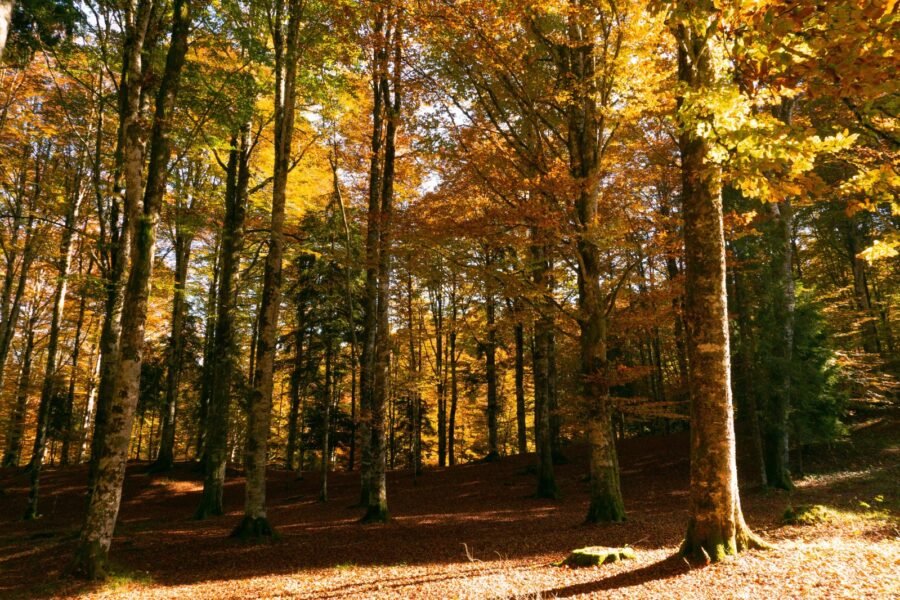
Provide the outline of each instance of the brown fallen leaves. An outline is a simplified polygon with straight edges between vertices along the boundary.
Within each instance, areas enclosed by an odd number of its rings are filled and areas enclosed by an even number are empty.
[[[112,551],[117,576],[100,587],[60,577],[71,557],[84,504],[84,468],[47,469],[43,519],[29,524],[17,520],[27,488],[27,477],[3,471],[0,484],[7,492],[0,499],[0,596],[134,598],[539,598],[599,597],[622,598],[689,598],[896,597],[900,590],[900,543],[895,512],[897,457],[886,452],[878,460],[842,458],[839,472],[826,463],[814,465],[822,474],[802,482],[790,502],[828,504],[844,517],[810,527],[785,526],[780,520],[789,500],[785,493],[745,490],[743,500],[750,525],[777,546],[773,551],[745,553],[733,561],[707,567],[693,567],[675,554],[686,522],[688,463],[685,436],[629,440],[622,446],[623,483],[630,519],[622,525],[581,525],[587,505],[586,458],[579,449],[569,449],[571,461],[557,469],[563,499],[556,502],[532,498],[534,479],[524,471],[532,457],[513,457],[500,462],[426,471],[414,485],[408,472],[390,473],[389,488],[392,522],[384,525],[358,525],[359,509],[352,506],[358,495],[358,475],[343,473],[331,475],[331,501],[319,504],[317,475],[296,482],[292,473],[272,470],[269,483],[270,519],[283,537],[272,544],[246,545],[226,537],[241,515],[242,480],[230,479],[226,493],[227,516],[200,522],[190,518],[199,496],[199,475],[186,463],[164,478],[149,478],[138,464],[130,468],[120,522]],[[580,569],[553,567],[573,548],[597,545],[635,547],[637,559]],[[868,475],[841,477],[854,469]],[[870,499],[882,498],[875,510]]]

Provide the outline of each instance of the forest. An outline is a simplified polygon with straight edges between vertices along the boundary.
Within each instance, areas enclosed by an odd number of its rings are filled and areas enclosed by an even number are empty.
[[[900,316],[900,2],[887,0],[0,0],[0,580],[0,597],[221,598],[893,597],[900,594]]]

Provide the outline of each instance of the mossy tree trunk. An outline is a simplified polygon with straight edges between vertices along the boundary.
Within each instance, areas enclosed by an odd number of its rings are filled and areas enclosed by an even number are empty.
[[[757,543],[743,519],[738,488],[731,385],[722,202],[721,167],[710,158],[712,141],[697,134],[696,123],[681,121],[679,139],[682,161],[682,186],[686,273],[685,324],[687,329],[690,401],[691,407],[691,462],[690,517],[681,553],[717,561]],[[715,9],[696,6],[693,2],[678,2],[682,19],[673,19],[670,24],[678,44],[678,76],[693,98],[704,99],[703,90],[715,85],[717,80],[712,60],[712,41],[716,18]],[[684,115],[686,100],[681,98],[679,114]]]
[[[187,51],[190,26],[191,0],[174,0],[171,38],[157,96],[145,182],[142,171],[142,151],[130,145],[139,141],[138,122],[127,123],[129,141],[126,145],[126,212],[134,232],[132,238],[131,261],[125,295],[113,398],[100,449],[95,480],[76,553],[74,572],[89,578],[104,577],[107,557],[119,511],[133,420],[139,394],[143,344],[159,214],[166,188],[171,148],[170,117],[175,107],[180,79]],[[148,2],[126,8],[125,20],[131,51],[127,53],[133,62],[129,71],[132,75],[141,74],[141,49],[153,7]],[[129,96],[140,93],[136,86],[130,86]]]

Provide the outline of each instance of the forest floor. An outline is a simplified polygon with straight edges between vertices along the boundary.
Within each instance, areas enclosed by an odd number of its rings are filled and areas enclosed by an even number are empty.
[[[140,463],[129,466],[122,511],[112,550],[115,576],[103,584],[88,584],[64,576],[76,543],[85,500],[84,467],[45,470],[41,520],[22,522],[28,476],[6,470],[0,474],[0,597],[193,598],[568,598],[572,597],[651,598],[900,598],[900,415],[896,408],[867,406],[856,411],[850,440],[815,449],[806,458],[806,475],[792,494],[748,488],[741,495],[748,524],[775,545],[771,550],[750,552],[713,566],[692,565],[676,555],[687,517],[689,463],[687,435],[630,439],[621,445],[620,456],[628,522],[616,525],[583,525],[588,495],[585,452],[568,448],[569,462],[556,469],[563,499],[556,501],[533,499],[534,476],[527,473],[534,457],[514,457],[494,463],[425,470],[415,483],[408,471],[389,474],[390,524],[358,525],[358,474],[337,473],[330,476],[330,501],[318,503],[319,479],[315,473],[298,482],[292,473],[274,470],[269,475],[269,518],[282,536],[275,543],[245,544],[226,537],[242,515],[243,479],[232,477],[226,488],[226,516],[200,522],[190,519],[201,490],[200,476],[191,465],[181,464],[170,475],[149,477]],[[552,566],[572,549],[590,545],[633,546],[638,558],[599,567],[576,569]],[[790,504],[820,504],[829,508],[826,521],[812,525],[785,525],[781,516]]]

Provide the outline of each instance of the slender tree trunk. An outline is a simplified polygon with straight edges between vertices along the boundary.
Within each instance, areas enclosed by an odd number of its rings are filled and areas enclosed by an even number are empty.
[[[551,383],[550,360],[553,319],[548,313],[550,308],[548,300],[550,280],[547,272],[549,265],[546,255],[546,248],[534,243],[530,248],[532,277],[535,287],[543,295],[540,299],[534,325],[534,343],[532,352],[535,413],[535,444],[537,456],[537,496],[543,498],[558,498],[558,488],[555,481],[551,423]]]
[[[32,314],[27,323],[23,333],[25,340],[25,347],[22,354],[21,369],[16,391],[16,400],[13,412],[10,419],[7,431],[6,446],[2,462],[2,467],[16,467],[19,463],[23,444],[28,397],[30,392],[32,359],[34,347],[35,327],[39,314],[37,308],[32,306]]]
[[[257,538],[271,537],[274,533],[266,514],[266,468],[274,379],[274,368],[278,330],[284,244],[283,230],[289,169],[294,125],[295,91],[300,29],[304,4],[303,0],[289,0],[288,5],[286,40],[283,33],[284,5],[280,0],[277,6],[274,39],[276,53],[275,130],[275,150],[270,234],[268,252],[265,261],[262,295],[259,311],[258,339],[256,345],[256,364],[249,404],[245,468],[246,478],[244,519],[233,532],[233,536]]]
[[[221,234],[215,324],[210,363],[212,378],[206,417],[206,436],[203,454],[204,468],[204,485],[200,504],[195,513],[195,518],[202,519],[223,514],[223,495],[228,455],[229,416],[231,401],[233,375],[238,363],[237,359],[238,349],[234,324],[241,252],[244,246],[245,224],[249,179],[250,125],[246,124],[241,128],[239,136],[233,136],[228,166],[225,215]]]
[[[514,328],[515,346],[515,384],[517,419],[517,434],[518,450],[519,454],[526,454],[528,450],[527,442],[526,411],[524,379],[524,325],[520,322],[515,324]]]
[[[129,142],[126,146],[127,196],[133,200],[125,205],[135,231],[132,239],[131,262],[125,297],[113,399],[101,446],[96,478],[76,555],[75,571],[89,578],[104,577],[105,565],[120,505],[130,435],[139,394],[143,343],[159,213],[166,187],[171,147],[169,127],[187,51],[190,26],[191,0],[175,0],[173,6],[172,35],[157,96],[146,181],[143,186],[142,165],[130,162],[130,154],[139,155]],[[143,207],[137,200],[143,190]],[[140,52],[142,43],[134,49]],[[138,124],[129,122],[130,128]]]
[[[390,295],[392,225],[395,161],[395,140],[401,109],[400,81],[402,50],[400,11],[391,5],[377,6],[374,26],[376,41],[373,75],[373,115],[372,172],[370,178],[370,195],[369,236],[376,235],[373,251],[369,251],[367,238],[367,259],[375,257],[377,262],[368,266],[372,273],[367,272],[366,301],[366,316],[367,331],[364,352],[368,352],[369,371],[363,379],[368,379],[369,392],[363,417],[363,453],[362,498],[366,511],[362,522],[385,522],[389,519],[386,482],[386,412],[389,395],[390,347],[389,305]],[[382,127],[384,131],[384,157],[379,161]],[[375,201],[381,206],[375,214],[371,209]],[[373,234],[373,218],[378,220]]]
[[[756,338],[752,326],[746,286],[740,264],[736,265],[733,270],[734,303],[737,314],[737,320],[739,334],[740,376],[739,382],[741,393],[737,394],[738,398],[743,397],[745,401],[743,408],[746,414],[750,430],[751,442],[755,459],[759,468],[760,483],[762,487],[768,487],[768,481],[757,397],[757,389],[755,384],[754,361],[757,353],[756,346]],[[735,256],[740,260],[740,253],[735,249]]]
[[[325,376],[323,400],[322,460],[321,465],[321,477],[320,502],[328,502],[328,485],[330,434],[332,392],[334,384],[333,361],[333,348],[331,339],[326,339],[325,364]]]
[[[301,393],[301,386],[304,373],[304,345],[306,322],[305,303],[301,298],[297,303],[297,321],[295,334],[295,348],[293,366],[290,383],[290,406],[288,422],[288,435],[286,451],[286,468],[292,471],[294,467],[294,455],[298,446]]]
[[[496,300],[493,287],[488,281],[485,286],[485,308],[487,336],[484,346],[485,358],[485,372],[487,388],[487,404],[486,411],[488,434],[488,452],[484,460],[491,461],[499,459],[498,419],[499,407],[496,359],[497,338],[496,325]],[[486,249],[485,268],[491,270],[493,261],[490,249]],[[487,277],[491,277],[490,272]]]
[[[80,296],[78,315],[76,322],[76,328],[73,343],[73,348],[71,360],[72,370],[70,374],[65,406],[62,448],[61,449],[61,466],[69,465],[70,448],[73,438],[74,430],[74,402],[82,340],[82,334],[86,309],[86,296],[83,290]],[[90,273],[91,265],[88,269]]]
[[[26,520],[35,519],[39,517],[38,507],[40,476],[46,449],[51,405],[55,395],[60,392],[60,375],[57,368],[59,337],[65,307],[72,256],[75,225],[77,221],[82,198],[80,179],[76,178],[65,220],[61,243],[61,254],[58,265],[58,279],[55,292],[51,322],[48,338],[46,363],[37,419],[37,424],[32,455],[29,465],[31,485],[25,516]]]
[[[730,375],[729,340],[725,277],[725,254],[721,186],[721,168],[710,157],[712,142],[698,135],[696,124],[682,123],[679,139],[682,161],[682,186],[686,274],[685,317],[688,343],[689,385],[691,405],[691,472],[690,517],[681,553],[717,561],[757,543],[744,522],[739,499]],[[715,20],[711,10],[698,9],[684,2],[689,21],[679,21],[672,26],[678,45],[678,78],[698,98],[704,98],[703,90],[715,84],[710,27]],[[683,111],[685,99],[680,99],[679,113]]]
[[[97,355],[99,348],[99,344],[95,343],[93,347],[89,361],[91,365],[89,381],[88,382],[87,399],[80,429],[80,437],[78,453],[76,464],[82,464],[88,456],[89,450],[88,436],[94,416],[97,393],[97,382],[99,375],[100,361]]]
[[[197,433],[195,453],[198,462],[205,465],[204,454],[207,432],[207,419],[213,381],[215,374],[213,370],[213,348],[216,328],[217,296],[219,285],[219,279],[221,240],[221,236],[216,234],[213,253],[214,263],[212,276],[207,290],[206,315],[204,330],[204,344],[202,377],[199,398]],[[232,139],[233,145],[236,145],[236,140]]]
[[[165,390],[165,401],[162,413],[161,431],[158,450],[155,461],[149,468],[149,472],[164,472],[172,470],[174,463],[177,401],[183,357],[184,337],[184,323],[186,315],[186,306],[185,290],[193,236],[184,230],[184,224],[176,224],[175,245],[174,243],[175,260],[174,284],[169,344],[168,349]]]
[[[346,266],[345,271],[345,283],[347,319],[350,336],[351,366],[351,432],[348,471],[352,471],[355,463],[357,418],[356,410],[357,390],[356,382],[358,361],[358,344],[352,282],[354,272],[353,263],[353,249],[347,212],[340,185],[338,174],[337,154],[335,150],[330,161],[332,170],[333,192],[339,207],[344,236]]]

